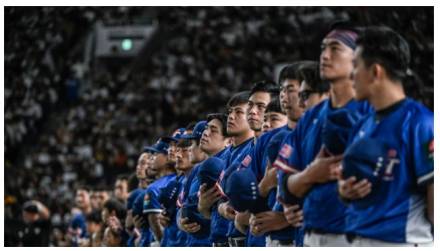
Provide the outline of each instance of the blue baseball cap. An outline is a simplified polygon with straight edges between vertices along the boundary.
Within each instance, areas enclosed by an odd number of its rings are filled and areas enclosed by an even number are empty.
[[[161,138],[168,143],[173,142],[178,142],[179,140],[185,132],[187,130],[184,128],[178,128],[173,132],[172,136],[166,136]]]
[[[258,182],[254,173],[250,168],[242,168],[233,172],[229,177],[226,182],[225,194],[228,196],[229,202],[234,209],[239,212],[244,212],[247,210],[252,213],[257,213],[266,211],[270,210],[265,199],[260,196],[258,188]]]
[[[181,187],[181,183],[180,183],[175,180],[171,180],[165,187],[161,188],[160,189],[158,200],[165,209],[165,214],[170,217],[174,217],[174,216],[176,212],[176,201]]]
[[[358,122],[361,117],[360,113],[343,108],[330,113],[327,117],[323,124],[323,128],[321,133],[323,144],[325,148],[330,154],[334,155],[338,155],[344,153],[349,139],[350,133],[354,125]]]
[[[199,168],[198,174],[198,178],[200,182],[200,184],[207,184],[207,189],[210,189],[211,187],[215,185],[215,184],[219,178],[222,171],[225,165],[225,161],[219,158],[215,157],[211,157],[202,162],[202,163]]]
[[[161,153],[166,154],[168,153],[169,143],[168,143],[162,138],[160,138],[154,145],[146,147],[144,147],[144,152],[147,151],[149,151],[153,153]]]
[[[192,203],[186,204],[182,207],[181,212],[181,217],[184,218],[188,218],[190,223],[197,223],[201,226],[200,230],[194,233],[191,233],[191,235],[198,239],[203,239],[209,237],[211,226],[210,228],[211,221],[204,218],[203,217],[198,211],[198,204],[196,202]]]
[[[266,154],[270,163],[273,164],[277,157],[280,149],[284,140],[289,133],[289,131],[282,130],[271,138],[266,149]]]
[[[355,204],[360,207],[367,207],[376,202],[380,196],[382,189],[385,184],[386,183],[382,181],[387,179],[389,174],[385,172],[390,161],[390,159],[396,156],[396,151],[387,147],[387,146],[382,140],[368,137],[366,137],[357,141],[350,145],[344,154],[342,162],[343,167],[342,171],[342,175],[344,179],[355,176],[357,181],[360,181],[366,178],[372,185],[372,190],[367,196],[361,199],[354,201]]]
[[[193,129],[191,134],[186,134],[182,135],[181,139],[199,139],[201,138],[203,133],[206,128],[207,124],[207,121],[204,120],[202,121],[197,122]]]

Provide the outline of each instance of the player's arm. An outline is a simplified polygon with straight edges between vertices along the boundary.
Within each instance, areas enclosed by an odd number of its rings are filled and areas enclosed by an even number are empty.
[[[342,155],[337,156],[325,157],[323,148],[321,149],[314,161],[307,166],[304,170],[294,174],[289,177],[287,181],[287,185],[289,192],[297,197],[302,198],[315,184],[320,183],[325,183],[333,180],[337,180],[339,176],[340,172],[340,162],[342,159]]]
[[[250,213],[246,212],[242,212],[244,213],[237,213],[237,214],[234,221],[234,225],[241,233],[246,234],[247,234],[247,229],[249,225]]]
[[[38,213],[42,219],[46,220],[50,218],[50,211],[44,204],[39,201],[35,200],[32,201],[36,204],[36,205],[38,209]]]
[[[434,225],[434,187],[433,183],[432,183],[427,186],[427,212],[428,220],[432,223],[430,224]]]
[[[277,184],[277,170],[270,165],[269,160],[266,167],[266,169],[265,174],[261,180],[259,184],[259,192],[262,197],[266,198],[268,194],[271,189],[276,188]]]
[[[155,237],[155,239],[159,242],[163,241],[162,240],[163,234],[163,228],[160,223],[159,217],[159,213],[149,213],[148,216],[148,220],[150,228]]]

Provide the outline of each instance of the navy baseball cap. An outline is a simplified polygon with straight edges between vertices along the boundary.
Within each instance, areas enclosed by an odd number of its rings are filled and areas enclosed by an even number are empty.
[[[219,158],[215,157],[210,157],[201,164],[199,168],[198,177],[200,184],[207,184],[207,189],[209,189],[213,186],[214,186],[217,181],[218,180],[223,169],[225,165],[225,161]]]
[[[211,221],[204,218],[203,217],[198,211],[198,204],[194,202],[194,203],[185,204],[182,208],[181,211],[181,217],[184,218],[188,218],[189,222],[192,223],[197,223],[201,226],[200,230],[194,233],[191,233],[191,235],[198,239],[200,239],[207,238],[210,234],[210,228]]]
[[[161,153],[166,154],[168,153],[169,143],[168,143],[162,138],[161,138],[153,145],[148,147],[144,147],[144,152],[147,151],[149,151],[153,153]]]
[[[187,130],[184,128],[178,128],[173,132],[172,136],[168,136],[162,137],[163,140],[168,143],[173,142],[178,142],[179,140],[185,132]]]
[[[382,188],[385,183],[381,181],[388,179],[385,170],[388,165],[391,158],[396,156],[396,151],[387,147],[385,143],[382,140],[373,138],[365,137],[353,143],[345,152],[342,162],[343,167],[342,171],[342,175],[345,180],[352,176],[355,176],[357,181],[360,181],[366,178],[372,185],[372,191],[365,197],[355,201],[355,204],[360,207],[367,207],[376,201],[380,196]]]
[[[323,124],[323,128],[321,134],[324,146],[328,153],[334,155],[338,155],[344,153],[349,139],[350,133],[354,125],[358,122],[361,117],[359,113],[342,108],[330,113],[325,120]]]
[[[164,187],[160,189],[160,191],[158,199],[161,204],[165,209],[165,213],[170,217],[174,217],[174,216],[176,212],[176,201],[181,187],[181,183],[177,182],[176,180],[172,180]]]
[[[282,144],[284,141],[284,140],[289,133],[289,131],[285,131],[283,130],[278,133],[271,138],[266,149],[266,154],[270,163],[273,164],[277,157]]]
[[[182,135],[181,139],[199,139],[201,138],[203,133],[206,128],[207,124],[207,121],[203,120],[204,121],[199,121],[194,127],[191,134],[186,134]]]
[[[254,173],[250,168],[243,168],[235,171],[230,175],[226,182],[225,192],[228,198],[231,205],[236,211],[241,212],[248,210],[252,213],[257,213],[266,211],[270,210],[265,200],[259,194],[258,186],[258,182]]]

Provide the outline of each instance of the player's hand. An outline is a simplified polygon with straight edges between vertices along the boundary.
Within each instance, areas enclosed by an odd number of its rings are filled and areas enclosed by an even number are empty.
[[[133,217],[133,221],[135,228],[140,229],[144,226],[146,222],[145,221],[142,216],[138,215],[137,215]]]
[[[219,204],[218,209],[219,214],[223,217],[229,220],[234,220],[235,218],[236,213],[234,209],[230,206],[228,202],[224,202],[224,203]]]
[[[208,190],[206,184],[202,184],[199,189],[199,193],[200,193],[198,205],[200,211],[208,210],[211,206],[221,198],[221,195],[216,186],[214,186],[209,189]]]
[[[267,196],[268,192],[272,189],[276,187],[278,182],[277,179],[277,172],[276,168],[273,168],[268,162],[266,169],[265,174],[259,184],[259,187],[260,193],[263,197]]]
[[[299,205],[294,205],[288,204],[283,201],[279,198],[278,197],[278,201],[282,204],[283,208],[284,215],[288,223],[294,227],[298,227],[302,226],[303,222],[303,212]]]
[[[267,211],[265,212],[259,213],[255,215],[252,215],[250,219],[251,234],[255,236],[260,236],[268,232],[280,230],[288,226],[289,226],[289,224],[286,219],[283,212]]]
[[[341,197],[345,199],[352,200],[360,199],[366,196],[371,192],[372,184],[366,179],[356,182],[356,177],[352,176],[345,180],[341,179],[338,182],[338,191]]]
[[[180,221],[180,225],[183,231],[187,232],[188,233],[194,233],[200,230],[201,226],[198,223],[194,222],[190,223],[188,218],[181,218]]]
[[[324,183],[338,179],[340,175],[341,171],[341,162],[343,155],[341,155],[326,157],[324,153],[324,148],[321,149],[314,161],[306,168],[306,171],[311,180],[315,183]]]
[[[166,215],[165,210],[164,210],[159,214],[158,218],[159,222],[163,227],[167,227],[168,226],[170,222],[170,218],[167,216]]]

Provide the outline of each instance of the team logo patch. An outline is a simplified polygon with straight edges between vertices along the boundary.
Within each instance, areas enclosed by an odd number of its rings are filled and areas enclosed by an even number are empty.
[[[400,159],[397,158],[397,151],[394,149],[389,149],[387,155],[388,159],[388,163],[387,164],[384,171],[383,180],[388,181],[392,181],[394,178],[393,171],[396,165],[400,164]]]
[[[252,160],[251,156],[249,155],[247,155],[242,162],[242,165],[246,167],[248,167],[250,163]]]
[[[150,203],[150,199],[148,194],[145,194],[144,199],[144,203],[143,201],[144,207],[146,206]]]
[[[287,159],[288,158],[291,156],[292,152],[292,147],[290,145],[286,144],[284,144],[279,153],[282,157]]]

